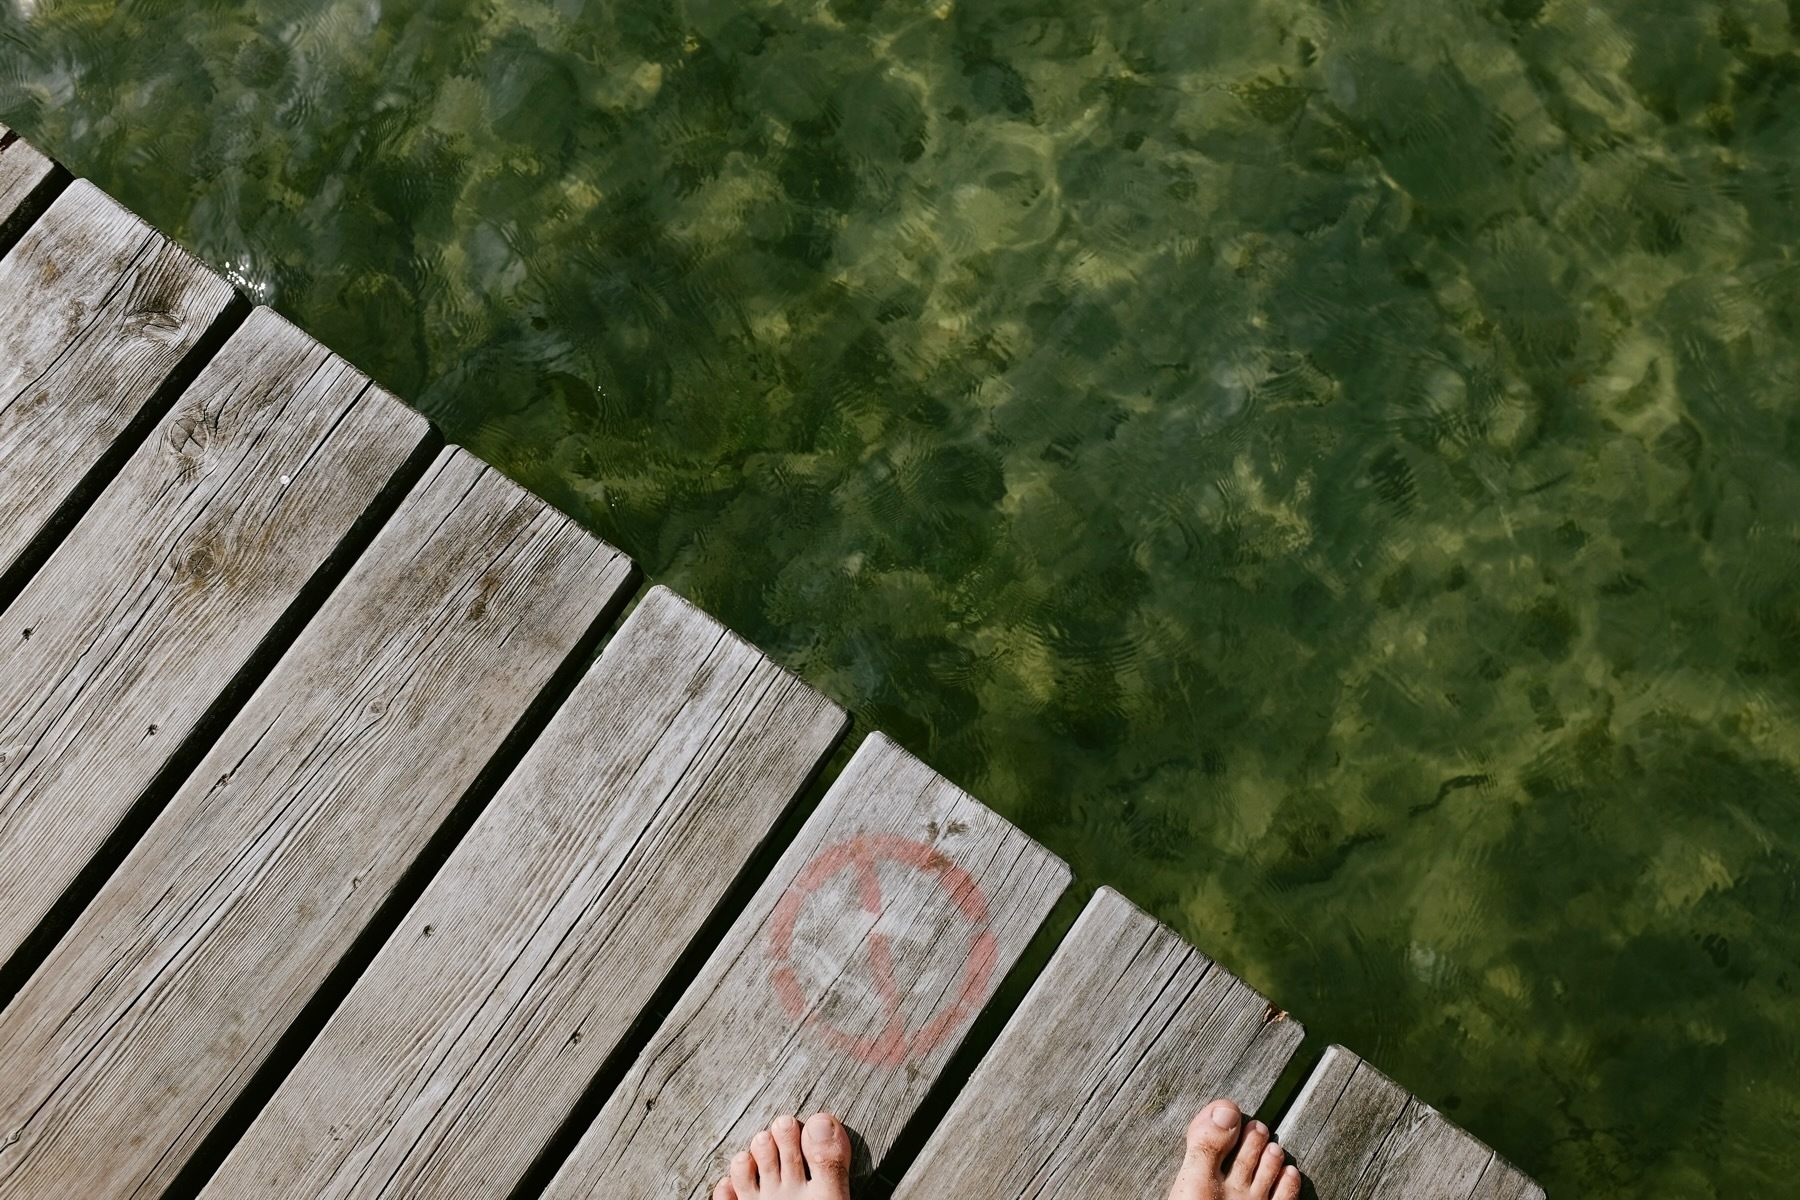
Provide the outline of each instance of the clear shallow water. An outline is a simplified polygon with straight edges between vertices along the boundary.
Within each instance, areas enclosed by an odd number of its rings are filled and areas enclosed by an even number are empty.
[[[1800,2],[1214,0],[430,2],[0,0],[0,115],[432,414],[457,438],[558,503],[1069,858],[1086,881],[1117,884],[1308,1022],[1383,1066],[1565,1196],[1784,1195],[1800,1162],[1800,44]]]

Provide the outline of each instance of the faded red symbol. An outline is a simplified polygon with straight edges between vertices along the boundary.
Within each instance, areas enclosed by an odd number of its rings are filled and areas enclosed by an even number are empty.
[[[768,952],[773,963],[772,984],[781,1004],[795,1020],[803,1022],[838,1049],[869,1065],[897,1068],[933,1049],[980,1008],[997,961],[997,943],[989,928],[988,900],[971,875],[930,845],[893,835],[862,835],[827,848],[802,871],[772,913]],[[950,1004],[914,1031],[902,1014],[903,997],[896,975],[893,947],[878,927],[863,939],[875,992],[885,1010],[885,1025],[873,1036],[839,1028],[820,1018],[802,987],[792,962],[795,928],[810,896],[845,871],[852,871],[862,911],[878,918],[884,909],[878,863],[890,862],[928,875],[970,927],[973,941]]]

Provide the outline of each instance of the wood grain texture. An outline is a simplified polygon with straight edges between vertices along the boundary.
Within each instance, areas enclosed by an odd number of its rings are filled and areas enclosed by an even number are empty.
[[[0,1197],[152,1197],[160,1195],[522,717],[527,706],[621,597],[632,573],[625,559],[461,451],[446,451],[70,932],[0,1018]]]
[[[1473,1200],[1546,1200],[1545,1190],[1529,1177],[1496,1154],[1491,1160],[1471,1195]]]
[[[508,1194],[556,1131],[733,881],[736,865],[749,861],[846,726],[845,714],[698,610],[659,587],[645,598],[458,848],[207,1188],[207,1197],[459,1197]]]
[[[871,1165],[879,1165],[981,1007],[1069,882],[1068,869],[1040,846],[878,734],[865,742],[546,1190],[547,1198],[600,1197],[637,1200],[690,1200],[707,1195],[733,1153],[777,1113],[832,1109],[864,1140]]]
[[[84,180],[67,189],[0,263],[0,577],[4,577],[65,504],[96,489],[89,476],[113,445],[159,396],[166,382],[234,303],[229,285]]]
[[[1251,1113],[1262,1103],[1305,1034],[1302,1028],[1249,987],[1112,890],[1103,888],[1095,895],[900,1184],[894,1200],[982,1197],[986,1200],[1137,1200],[1150,1194],[1151,1182],[1172,1179],[1182,1158],[1185,1126],[1206,1102],[1223,1094]]]
[[[53,161],[7,127],[0,125],[0,252],[13,243],[68,182],[68,175]]]
[[[1280,1125],[1278,1136],[1322,1200],[1544,1200],[1543,1190],[1492,1151],[1342,1046],[1331,1046]]]
[[[259,309],[225,346],[0,618],[0,896],[0,957],[12,955],[241,669],[408,461],[433,436],[427,423],[279,317]]]

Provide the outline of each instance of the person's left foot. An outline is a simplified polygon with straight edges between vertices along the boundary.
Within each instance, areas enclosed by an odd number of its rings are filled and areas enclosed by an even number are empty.
[[[808,1119],[803,1127],[791,1116],[779,1116],[768,1129],[753,1136],[748,1152],[739,1152],[730,1163],[730,1175],[715,1186],[711,1200],[849,1200],[849,1175],[851,1148],[847,1132],[836,1118],[822,1112]]]

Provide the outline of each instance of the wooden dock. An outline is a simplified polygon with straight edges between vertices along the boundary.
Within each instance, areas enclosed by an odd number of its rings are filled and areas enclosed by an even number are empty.
[[[814,785],[848,728],[845,713],[665,588],[643,589],[629,560],[437,434],[428,422],[269,309],[250,309],[224,281],[96,189],[0,129],[0,897],[0,1197],[526,1197],[699,1200],[754,1130],[780,1112],[836,1111],[852,1130],[866,1188],[905,1200],[1159,1198],[1181,1155],[1181,1128],[1210,1096],[1262,1106],[1303,1039],[1301,1024],[1109,889],[1097,891],[982,1056],[958,1053],[1072,881],[1052,854],[878,733],[864,740],[819,797]],[[1323,1200],[1527,1200],[1538,1186],[1347,1050],[1331,1047],[1279,1121],[1280,1135]]]

